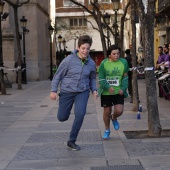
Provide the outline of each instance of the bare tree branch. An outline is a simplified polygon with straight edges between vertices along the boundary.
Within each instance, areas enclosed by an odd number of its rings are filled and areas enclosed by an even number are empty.
[[[12,0],[3,0],[6,2],[10,5],[12,6],[16,6],[19,7],[23,5],[24,4],[28,3],[30,0],[26,0],[25,2],[20,3],[20,1],[18,0],[17,1],[16,3],[12,2]]]
[[[86,10],[86,11],[92,15],[93,15],[93,12],[90,10],[85,6],[80,3],[78,3],[78,2],[74,0],[69,0],[78,6],[81,7]]]
[[[107,57],[106,46],[105,37],[103,31],[101,20],[101,18],[103,18],[102,14],[100,10],[100,6],[99,5],[98,0],[94,0],[94,2],[93,2],[90,0],[90,2],[93,8],[92,8],[93,10],[92,11],[87,8],[89,7],[87,7],[84,5],[83,5],[75,0],[69,0],[78,6],[81,7],[90,14],[92,15],[98,26],[101,40],[102,45],[103,49],[104,56]]]
[[[139,13],[141,18],[143,19],[145,14],[144,11],[145,11],[144,8],[145,10],[143,3],[143,1],[141,0],[135,0],[138,7],[138,9],[140,12]]]
[[[120,37],[120,48],[123,49],[123,45],[124,41],[123,42],[124,38],[123,39],[124,35],[124,25],[125,19],[127,12],[128,8],[130,5],[130,0],[129,0],[126,6],[125,5],[124,13],[121,18],[121,24]],[[121,55],[123,56],[123,50]]]

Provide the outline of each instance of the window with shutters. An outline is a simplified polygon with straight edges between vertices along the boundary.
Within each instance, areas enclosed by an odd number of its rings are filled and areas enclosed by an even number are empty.
[[[70,27],[71,29],[75,29],[80,28],[78,29],[85,28],[87,27],[87,19],[85,18],[70,18]]]

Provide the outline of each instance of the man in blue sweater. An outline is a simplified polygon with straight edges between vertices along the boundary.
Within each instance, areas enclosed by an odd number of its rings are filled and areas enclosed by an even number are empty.
[[[73,150],[80,150],[80,147],[75,143],[79,132],[83,122],[84,117],[86,113],[86,109],[89,96],[89,92],[91,91],[96,99],[98,94],[97,92],[96,83],[96,69],[95,62],[90,58],[89,54],[92,43],[92,38],[87,35],[83,36],[79,37],[77,50],[74,50],[70,55],[63,59],[56,73],[53,78],[51,85],[51,91],[50,96],[51,100],[55,100],[59,97],[59,105],[57,117],[60,122],[65,121],[69,118],[73,104],[74,104],[74,111],[75,117],[67,144],[68,147]],[[58,87],[60,83],[60,91],[58,95]]]

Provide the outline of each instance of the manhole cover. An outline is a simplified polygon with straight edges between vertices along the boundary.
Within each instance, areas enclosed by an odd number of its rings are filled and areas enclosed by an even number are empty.
[[[91,170],[144,170],[144,168],[140,165],[118,165],[116,166],[101,167],[91,167]]]
[[[159,138],[170,137],[170,129],[166,129],[161,131],[161,135],[159,136],[154,137],[150,137],[148,134],[148,130],[144,130],[132,131],[123,131],[127,139],[137,139],[152,138]]]

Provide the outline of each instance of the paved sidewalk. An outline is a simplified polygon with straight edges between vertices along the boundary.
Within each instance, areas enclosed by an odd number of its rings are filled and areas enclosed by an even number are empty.
[[[13,84],[12,89],[7,89],[8,95],[0,95],[0,170],[143,170],[170,170],[170,138],[160,138],[154,139],[150,138],[144,139],[127,139],[122,131],[139,130],[147,130],[147,120],[145,88],[145,80],[139,80],[139,87],[140,99],[143,109],[140,120],[136,120],[136,113],[132,112],[132,104],[129,103],[129,99],[125,99],[125,113],[119,118],[120,126],[120,130],[116,131],[112,128],[111,133],[111,139],[107,141],[102,141],[102,135],[104,130],[104,126],[102,118],[102,114],[103,110],[100,106],[100,99],[94,100],[92,94],[90,97],[85,118],[84,123],[79,134],[77,142],[82,148],[80,151],[72,151],[68,149],[66,145],[74,116],[72,111],[69,120],[63,123],[59,122],[56,117],[56,112],[58,105],[57,101],[54,102],[49,100],[50,85],[50,81],[33,82],[28,82],[28,84],[23,86],[23,90],[18,90],[16,84]],[[161,124],[164,129],[170,129],[170,101],[163,99],[158,99]]]

